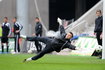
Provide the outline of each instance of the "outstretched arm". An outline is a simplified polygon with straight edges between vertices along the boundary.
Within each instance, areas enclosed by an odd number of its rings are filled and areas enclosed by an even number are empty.
[[[72,50],[76,50],[76,46],[72,45],[71,43],[67,43],[65,46],[65,48],[68,48]]]
[[[66,33],[64,28],[63,25],[60,25],[59,28],[61,36],[61,37],[65,37]]]
[[[59,28],[61,34],[66,33],[64,28],[63,25],[60,25]]]
[[[59,30],[62,38],[64,38],[66,34],[65,30],[62,24],[62,21],[58,16],[57,21],[58,22],[60,26],[59,25]]]

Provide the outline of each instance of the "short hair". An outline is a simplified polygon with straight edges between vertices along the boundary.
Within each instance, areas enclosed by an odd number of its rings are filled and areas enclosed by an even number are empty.
[[[5,17],[3,18],[8,20],[8,17]]]
[[[73,35],[71,36],[73,37],[74,36],[72,32],[68,32]]]
[[[39,17],[34,18],[39,20]]]
[[[102,11],[100,9],[95,12],[97,13],[98,12],[102,13]]]
[[[17,17],[15,17],[13,18],[17,20]]]

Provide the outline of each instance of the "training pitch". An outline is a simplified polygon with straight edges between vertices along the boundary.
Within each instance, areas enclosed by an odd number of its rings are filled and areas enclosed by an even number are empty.
[[[105,60],[97,59],[97,57],[91,57],[85,56],[87,57],[81,56],[68,56],[52,55],[46,55],[42,58],[36,61],[27,62],[23,63],[23,61],[22,63],[23,59],[34,56],[33,54],[14,54],[16,55],[10,54],[0,54],[0,70],[105,70]]]

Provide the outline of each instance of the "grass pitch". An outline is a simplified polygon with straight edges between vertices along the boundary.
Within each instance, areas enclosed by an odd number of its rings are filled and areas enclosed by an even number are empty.
[[[33,54],[29,55],[31,54],[18,54],[14,55],[10,54],[0,54],[0,70],[105,70],[105,60],[98,59],[95,57],[91,57],[75,56],[67,56],[51,55],[46,55],[42,58],[36,61],[27,62],[23,63],[23,61],[22,63],[23,59],[34,56]]]

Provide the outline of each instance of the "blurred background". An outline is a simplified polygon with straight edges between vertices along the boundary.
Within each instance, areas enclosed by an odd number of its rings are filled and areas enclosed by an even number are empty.
[[[9,18],[9,22],[11,23],[11,19],[16,16],[20,19],[23,18],[17,14],[22,11],[25,10],[27,10],[27,18],[23,20],[26,20],[27,22],[18,21],[23,23],[20,24],[24,24],[27,23],[27,26],[26,27],[30,29],[28,29],[26,34],[29,35],[31,35],[34,31],[35,21],[34,23],[34,18],[38,16],[39,18],[39,13],[41,18],[43,22],[43,23],[48,31],[49,29],[52,30],[56,31],[58,30],[57,17],[61,17],[59,18],[69,20],[73,19],[75,20],[77,19],[91,8],[98,2],[101,0],[25,0],[25,2],[26,6],[24,6],[23,0],[22,1],[20,0],[1,0],[0,3],[0,23],[2,23],[3,17],[7,16]],[[22,9],[20,11],[19,8],[18,4],[19,5],[20,4],[23,3],[23,7],[21,6]],[[19,11],[18,13],[18,9]]]
[[[59,26],[58,22],[57,24],[57,19],[58,17],[62,19],[64,27],[65,27],[66,32],[68,32],[72,31],[74,34],[75,38],[73,39],[74,41],[72,43],[77,46],[82,48],[83,52],[84,54],[82,55],[92,55],[96,48],[98,46],[98,49],[100,49],[100,45],[99,47],[98,45],[94,34],[95,21],[96,17],[96,10],[101,9],[99,10],[103,10],[103,1],[101,0],[0,0],[0,23],[2,23],[4,17],[8,17],[9,18],[9,22],[11,25],[12,28],[13,26],[13,25],[11,21],[13,17],[17,17],[19,22],[23,25],[23,30],[22,28],[21,34],[29,36],[33,36],[32,35],[35,31],[35,17],[39,17],[43,26],[43,36],[50,30],[57,31]],[[22,45],[22,47],[25,47],[23,50],[23,51],[28,49],[25,46]],[[13,48],[13,42],[14,44],[13,40],[11,43],[12,43],[11,47]],[[80,50],[78,50],[80,51],[75,53],[78,53],[82,51]],[[29,46],[29,42],[27,46],[28,48]],[[88,48],[86,47],[88,44]],[[86,51],[88,52],[84,53]],[[82,45],[83,44],[85,45]],[[94,45],[91,45],[92,44]],[[87,50],[84,50],[85,49]]]

